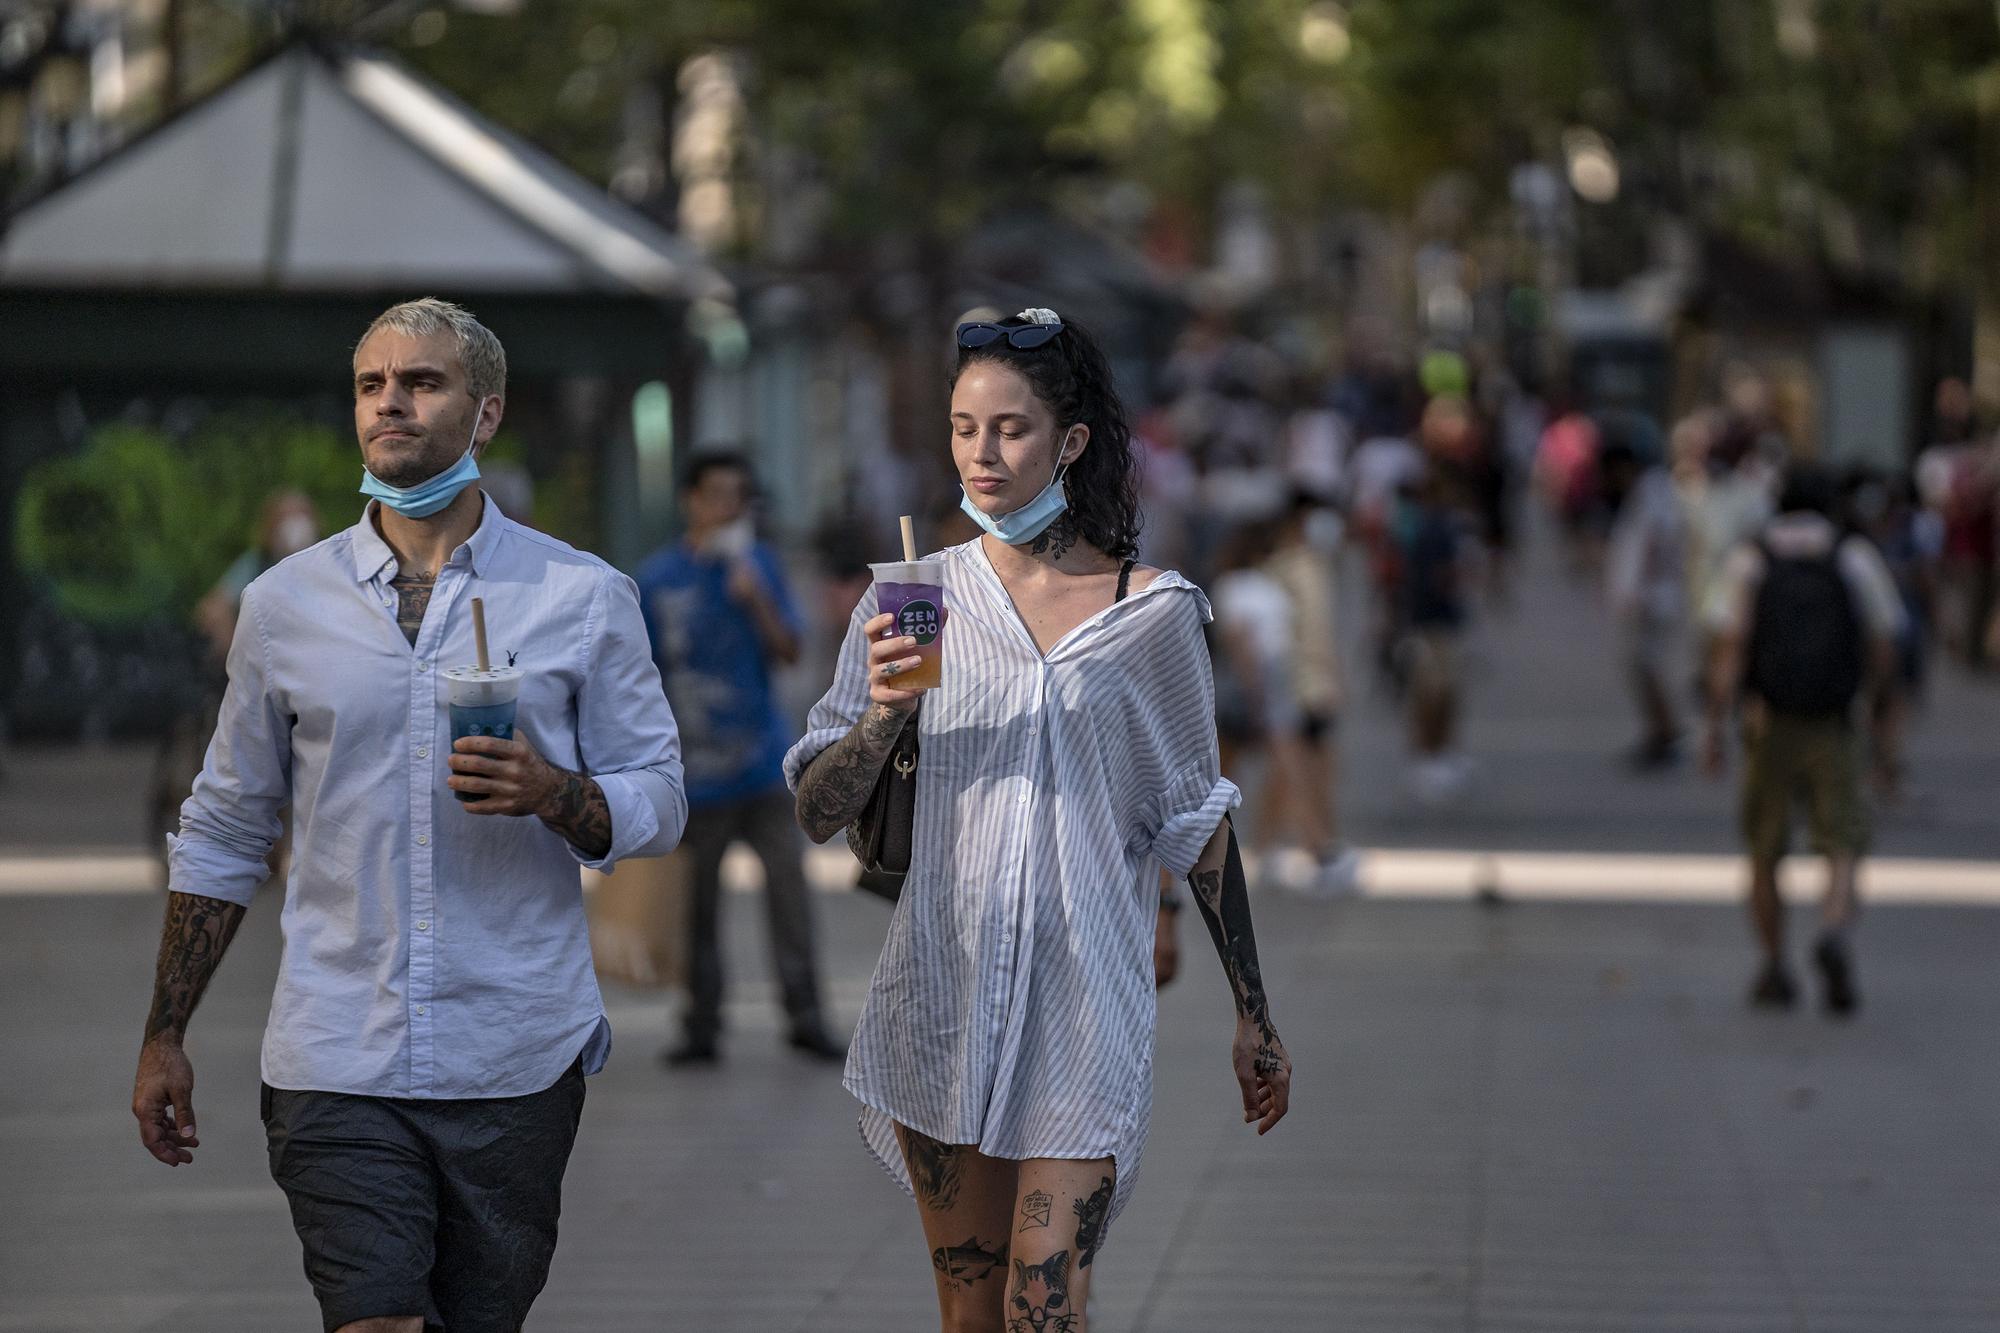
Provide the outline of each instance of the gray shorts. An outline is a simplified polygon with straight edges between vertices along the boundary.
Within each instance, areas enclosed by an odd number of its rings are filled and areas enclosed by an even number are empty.
[[[287,1197],[326,1331],[366,1318],[423,1316],[427,1328],[456,1333],[514,1333],[545,1284],[556,1241],[562,1180],[584,1104],[585,1082],[579,1060],[549,1090],[518,1097],[459,1100],[397,1099],[264,1087],[262,1107],[272,1175]]]

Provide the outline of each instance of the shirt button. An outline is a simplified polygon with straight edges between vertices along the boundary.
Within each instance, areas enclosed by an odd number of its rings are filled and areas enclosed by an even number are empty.
[[[427,834],[417,834],[416,839],[417,845],[428,845],[430,840]]]
[[[416,1015],[420,1017],[427,1015],[427,1006],[423,1006],[419,1005],[415,1010]]]
[[[429,665],[428,661],[420,660],[416,663],[416,670],[420,673],[428,671]]]
[[[417,758],[427,758],[430,751],[428,746],[419,746],[416,751]]]
[[[1011,933],[1003,933],[1000,938],[1002,943],[1011,943],[1013,938]]]
[[[1028,802],[1028,795],[1024,793],[1017,798],[1018,803],[1024,804]]]
[[[420,921],[416,923],[416,929],[420,932],[426,932],[429,928],[429,921]]]

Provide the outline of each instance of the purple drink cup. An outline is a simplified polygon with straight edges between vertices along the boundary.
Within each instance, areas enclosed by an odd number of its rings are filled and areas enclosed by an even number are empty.
[[[875,580],[878,613],[888,613],[897,617],[884,638],[907,636],[916,639],[915,655],[922,659],[917,667],[893,678],[889,683],[898,689],[922,689],[939,687],[942,677],[941,631],[944,618],[944,562],[939,559],[870,564]]]

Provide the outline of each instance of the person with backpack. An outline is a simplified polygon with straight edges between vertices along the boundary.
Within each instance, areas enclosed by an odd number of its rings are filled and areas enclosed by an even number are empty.
[[[1858,903],[1858,867],[1871,833],[1861,786],[1855,718],[1857,701],[1891,686],[1902,610],[1895,584],[1874,547],[1861,535],[1841,532],[1831,519],[1838,490],[1831,473],[1816,465],[1798,464],[1785,477],[1776,517],[1729,558],[1724,596],[1717,601],[1704,759],[1712,776],[1723,771],[1723,724],[1739,699],[1745,756],[1740,815],[1751,863],[1750,910],[1764,958],[1749,997],[1759,1007],[1789,1008],[1798,994],[1784,955],[1784,907],[1778,891],[1778,867],[1787,850],[1794,795],[1803,795],[1816,850],[1828,860],[1821,932],[1811,955],[1828,1013],[1848,1016],[1859,1006],[1850,934]]]

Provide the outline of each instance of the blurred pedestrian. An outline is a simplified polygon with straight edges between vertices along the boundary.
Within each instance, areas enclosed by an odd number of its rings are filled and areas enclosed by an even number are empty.
[[[1713,426],[1714,434],[1703,453],[1700,473],[1683,483],[1683,501],[1687,514],[1688,586],[1697,632],[1695,677],[1705,683],[1713,669],[1716,633],[1713,627],[1727,620],[1727,604],[1735,590],[1728,576],[1730,559],[1744,544],[1754,541],[1773,515],[1775,496],[1771,479],[1757,450],[1757,431],[1751,422],[1739,416],[1723,416]]]
[[[721,933],[723,856],[732,845],[744,844],[762,864],[768,941],[793,1048],[817,1057],[839,1060],[846,1050],[826,1032],[815,959],[811,905],[797,829],[781,766],[793,733],[773,698],[772,668],[798,661],[802,630],[778,553],[758,539],[752,511],[757,484],[742,453],[714,450],[697,454],[687,466],[679,489],[685,536],[649,557],[636,577],[655,660],[681,730],[689,819],[685,843],[692,861],[692,890],[687,919],[687,993],[682,1040],[662,1055],[669,1065],[713,1064],[718,1060],[725,984]]]
[[[1907,477],[1865,473],[1853,479],[1847,497],[1847,521],[1850,527],[1873,542],[1899,593],[1902,611],[1893,679],[1878,695],[1875,736],[1879,750],[1874,768],[1879,792],[1886,801],[1900,801],[1906,793],[1905,746],[1909,717],[1925,694],[1934,632],[1937,566],[1943,547],[1943,526],[1936,515],[1917,504],[1914,487]]]
[[[785,762],[806,832],[822,841],[858,818],[905,723],[921,730],[911,864],[849,1056],[846,1084],[864,1104],[862,1134],[880,1162],[917,1196],[945,1329],[1014,1327],[1083,1332],[1092,1265],[1136,1173],[1150,1115],[1159,865],[1186,879],[1223,960],[1239,1016],[1232,1055],[1247,1120],[1268,1131],[1288,1110],[1289,1067],[1260,982],[1241,863],[1226,817],[1238,793],[1219,773],[1200,591],[1176,573],[1136,567],[1137,485],[1123,409],[1096,341],[1049,310],[1032,309],[1002,321],[960,325],[951,400],[952,455],[979,538],[944,552],[944,683],[924,691],[897,688],[898,676],[919,662],[869,595],[855,611],[833,684]]]
[[[1298,889],[1310,888],[1310,857],[1304,869],[1296,863],[1307,854],[1328,850],[1325,821],[1308,797],[1308,755],[1303,735],[1306,721],[1299,694],[1297,639],[1302,628],[1297,607],[1274,566],[1282,519],[1270,518],[1236,527],[1224,541],[1214,591],[1218,731],[1223,774],[1237,780],[1253,769],[1262,772],[1250,838],[1265,883]]]
[[[1944,530],[1940,572],[1943,641],[1973,669],[1984,667],[2000,589],[2000,505],[2000,442],[1983,435],[1964,382],[1949,378],[1940,384],[1936,395],[1933,442],[1919,454],[1916,466],[1917,483],[1925,504],[1938,516]]]
[[[1470,761],[1458,748],[1461,696],[1461,636],[1467,618],[1466,595],[1472,579],[1472,548],[1468,520],[1450,500],[1443,477],[1429,469],[1401,492],[1392,530],[1400,568],[1398,657],[1407,692],[1413,787],[1420,800],[1431,803],[1452,799],[1462,791],[1470,774]]]
[[[1820,932],[1812,953],[1825,1009],[1838,1016],[1852,1013],[1859,1006],[1851,934],[1858,907],[1858,867],[1870,839],[1869,817],[1860,780],[1861,749],[1854,718],[1857,699],[1877,696],[1893,680],[1895,644],[1902,614],[1895,586],[1870,542],[1857,535],[1843,535],[1831,519],[1837,492],[1831,474],[1814,464],[1796,464],[1786,475],[1777,513],[1756,542],[1740,548],[1729,560],[1726,594],[1718,614],[1704,757],[1711,774],[1723,769],[1723,722],[1740,699],[1744,760],[1740,825],[1750,856],[1750,908],[1763,958],[1749,996],[1755,1005],[1784,1008],[1796,1002],[1796,985],[1786,964],[1779,866],[1788,848],[1794,799],[1803,795],[1815,849],[1826,859],[1827,877]]]
[[[1572,575],[1584,575],[1596,566],[1598,533],[1594,526],[1598,503],[1597,456],[1600,438],[1595,421],[1566,394],[1553,395],[1535,461],[1535,476],[1546,506],[1558,520]]]
[[[1606,492],[1617,505],[1606,556],[1607,593],[1618,623],[1627,673],[1639,708],[1643,732],[1629,755],[1632,766],[1644,772],[1670,766],[1678,760],[1682,731],[1677,697],[1686,689],[1686,676],[1678,668],[1686,566],[1683,505],[1667,469],[1659,458],[1644,454],[1640,442],[1622,434],[1607,437],[1599,459]]]
[[[1339,514],[1307,491],[1298,491],[1275,530],[1275,548],[1265,567],[1284,593],[1290,626],[1291,686],[1296,706],[1297,786],[1286,793],[1289,834],[1314,858],[1314,874],[1309,886],[1314,892],[1331,895],[1351,893],[1358,885],[1359,856],[1340,839],[1337,801],[1339,727],[1345,692],[1338,636],[1339,589],[1336,564],[1342,537]]]
[[[477,488],[477,455],[501,422],[506,358],[498,340],[461,307],[426,298],[392,307],[371,325],[353,355],[354,411],[371,502],[357,525],[266,572],[245,589],[217,734],[173,844],[169,901],[132,1103],[145,1149],[168,1166],[190,1163],[199,1144],[184,1037],[192,1013],[243,917],[289,802],[296,813],[296,850],[281,923],[285,941],[262,1056],[262,1111],[273,1177],[286,1194],[326,1330],[518,1329],[544,1284],[556,1241],[562,1179],[583,1108],[585,1076],[602,1068],[611,1040],[592,965],[577,869],[670,850],[685,820],[676,729],[648,653],[633,584],[602,561],[507,521]],[[442,670],[475,660],[470,599],[482,596],[496,648],[525,672],[512,738],[468,735],[449,748]]]

